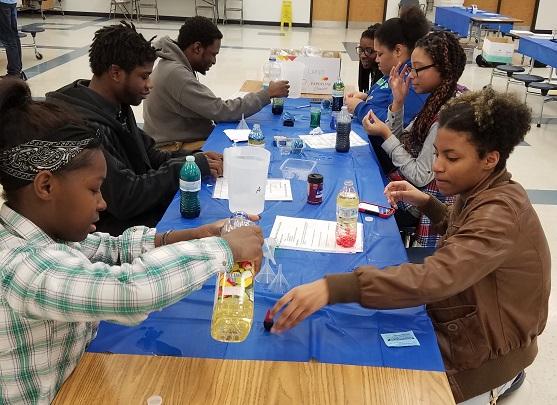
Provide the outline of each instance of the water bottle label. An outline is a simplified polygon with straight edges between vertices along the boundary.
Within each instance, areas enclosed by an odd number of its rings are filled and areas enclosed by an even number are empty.
[[[340,111],[342,106],[343,106],[343,96],[338,97],[334,96],[333,95],[332,102],[332,111]]]
[[[337,207],[337,217],[339,218],[346,219],[350,219],[357,218],[358,214],[358,209],[356,208],[351,208]]]
[[[180,179],[180,190],[184,192],[196,192],[201,190],[201,180],[199,180],[191,182],[185,181]]]
[[[253,293],[253,279],[254,279],[252,271],[253,268],[251,262],[238,262],[240,263],[235,263],[231,271],[217,274],[217,288],[215,292],[216,300],[220,300],[233,297],[241,299],[239,301],[248,300],[253,302],[254,298]]]

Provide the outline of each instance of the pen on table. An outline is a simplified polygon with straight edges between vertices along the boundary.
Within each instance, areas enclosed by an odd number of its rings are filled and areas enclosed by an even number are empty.
[[[295,107],[295,109],[307,108],[311,106],[310,104],[306,104],[308,105],[303,105]]]

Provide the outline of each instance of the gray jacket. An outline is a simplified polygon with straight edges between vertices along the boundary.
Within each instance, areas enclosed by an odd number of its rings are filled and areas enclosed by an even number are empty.
[[[436,138],[438,129],[438,123],[437,121],[432,124],[419,155],[415,158],[408,152],[400,141],[400,137],[403,132],[403,127],[404,107],[400,112],[393,113],[389,106],[387,123],[391,130],[393,135],[383,142],[382,147],[391,159],[394,165],[399,168],[400,173],[411,183],[417,187],[423,187],[430,183],[434,178],[432,167],[434,159],[434,142]],[[414,122],[414,120],[406,127],[406,131],[410,131]]]
[[[175,42],[167,36],[162,38],[156,42],[155,47],[159,50],[158,55],[161,59],[151,75],[153,88],[143,105],[143,112],[145,124],[145,131],[151,135],[157,143],[177,141],[188,142],[207,139],[214,126],[214,122],[240,120],[242,115],[249,116],[257,112],[270,102],[268,91],[264,90],[231,100],[224,100],[214,95],[210,89],[198,81],[197,77],[184,53]]]

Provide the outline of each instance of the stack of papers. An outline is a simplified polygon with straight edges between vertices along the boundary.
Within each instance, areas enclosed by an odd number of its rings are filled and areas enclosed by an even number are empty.
[[[265,198],[266,201],[293,201],[290,180],[286,179],[268,179],[266,187]],[[218,199],[228,199],[228,187],[227,180],[222,177],[218,178],[214,187],[213,198]]]
[[[248,141],[248,138],[251,131],[250,129],[225,129],[224,132],[231,141],[236,142],[244,142]]]
[[[305,143],[308,147],[315,149],[320,149],[335,148],[336,140],[336,133],[325,133],[320,135],[301,135],[299,136]],[[351,131],[350,136],[350,147],[365,146],[369,143],[364,140],[357,134],[353,131]]]
[[[278,248],[295,250],[330,253],[352,253],[363,252],[363,224],[357,223],[357,237],[355,245],[350,248],[344,248],[337,245],[335,236],[336,222],[310,219],[276,216],[275,221],[270,236],[276,240]]]

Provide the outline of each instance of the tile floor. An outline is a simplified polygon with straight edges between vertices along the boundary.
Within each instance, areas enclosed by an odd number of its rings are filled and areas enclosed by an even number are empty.
[[[357,62],[351,60],[342,43],[358,41],[361,30],[328,28],[296,28],[284,35],[279,35],[279,27],[257,26],[220,25],[224,37],[221,50],[216,64],[201,81],[207,84],[219,96],[226,97],[235,93],[246,79],[260,78],[261,67],[268,55],[268,49],[274,47],[294,48],[309,45],[342,52],[342,78],[346,84],[357,84]],[[48,15],[44,27],[48,30],[38,35],[38,39],[44,59],[37,61],[31,49],[23,48],[23,65],[30,78],[29,83],[34,96],[41,96],[78,78],[87,78],[91,77],[87,55],[88,47],[95,31],[108,22],[103,18]],[[528,190],[545,229],[556,263],[557,221],[557,178],[551,175],[557,168],[557,162],[553,154],[557,154],[557,120],[538,128],[534,124],[526,139],[528,146],[519,146],[510,158],[508,165],[515,178]],[[524,389],[503,403],[512,404],[548,404],[557,403],[557,370],[554,366],[557,361],[557,315],[553,308],[556,303],[555,293],[550,299],[550,312],[546,330],[540,339],[540,351],[537,360],[527,371],[527,382]],[[162,21],[158,24],[142,22],[136,25],[147,38],[155,35],[176,37],[180,24],[175,22]],[[490,78],[490,70],[469,64],[460,82],[472,89],[478,89],[487,84]],[[23,16],[19,17],[19,25],[42,23],[39,16]],[[557,116],[557,103],[548,103],[545,109],[546,116]],[[540,109],[540,97],[528,97],[535,113]],[[523,95],[524,87],[511,84],[510,91]],[[0,72],[5,72],[6,57],[0,52]],[[494,79],[495,88],[504,90],[504,79]],[[142,122],[142,107],[135,108],[138,121]],[[536,69],[537,74],[547,75],[547,69]],[[23,38],[22,43],[29,44],[31,38]]]

